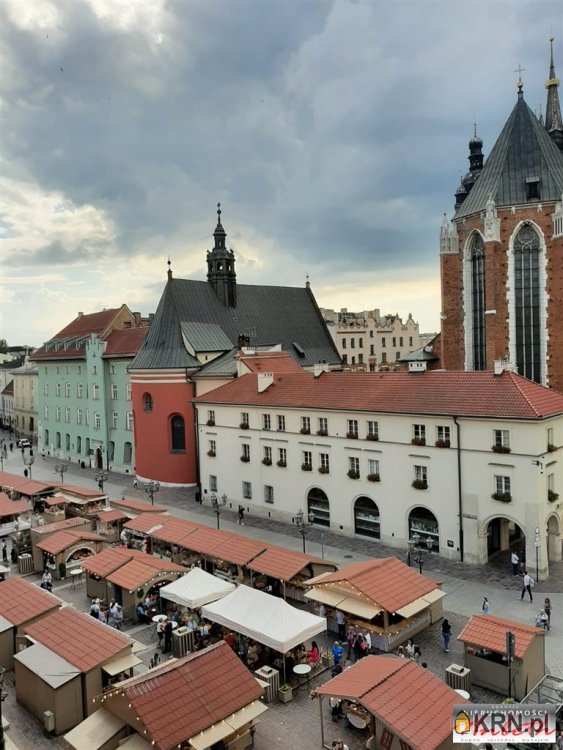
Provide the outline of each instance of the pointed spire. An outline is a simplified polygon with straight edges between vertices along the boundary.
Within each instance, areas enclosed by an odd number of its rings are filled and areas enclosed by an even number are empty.
[[[517,68],[514,72],[518,74],[517,87],[518,99],[523,99],[523,83],[522,74],[526,70],[519,64]]]
[[[550,63],[549,78],[546,82],[547,96],[547,100],[545,116],[545,127],[554,142],[563,152],[563,123],[558,92],[559,82],[555,72],[553,49],[553,44],[554,38],[550,37]]]

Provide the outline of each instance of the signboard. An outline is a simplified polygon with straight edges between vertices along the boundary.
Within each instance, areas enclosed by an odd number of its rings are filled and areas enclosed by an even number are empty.
[[[544,704],[475,704],[454,705],[452,717],[453,735],[453,743],[480,745],[484,743],[499,744],[512,744],[525,743],[550,744],[556,742],[556,712],[557,706]]]

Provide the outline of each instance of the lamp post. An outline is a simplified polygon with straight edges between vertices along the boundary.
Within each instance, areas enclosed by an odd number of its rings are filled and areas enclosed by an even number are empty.
[[[68,471],[69,465],[66,463],[57,463],[54,468],[55,473],[60,475],[61,479],[61,485],[65,484],[64,483],[64,474]]]
[[[535,547],[536,569],[536,582],[539,582],[539,553],[541,545],[541,537],[540,530],[537,526],[535,529],[535,539],[534,543]]]
[[[159,492],[160,488],[160,482],[152,480],[142,484],[142,488],[145,493],[151,500],[151,505],[154,505],[154,495]]]
[[[22,449],[22,460],[24,465],[27,469],[29,478],[30,480],[32,477],[32,472],[31,468],[34,462],[35,458],[32,449],[29,450],[29,453],[26,453],[24,449]]]
[[[220,516],[222,511],[225,507],[227,503],[227,496],[228,495],[224,494],[219,498],[216,493],[212,493],[210,496],[211,505],[216,515],[217,521],[217,529],[220,530]]]
[[[297,527],[298,531],[302,538],[303,552],[304,554],[306,551],[306,539],[309,531],[309,527],[313,524],[314,520],[314,516],[311,512],[306,519],[302,510],[299,510],[295,515],[294,520]]]
[[[107,480],[109,476],[107,472],[102,471],[98,471],[95,475],[95,480],[97,481],[99,489],[100,489],[103,494],[104,488],[104,484]]]
[[[419,534],[415,533],[412,538],[408,540],[408,564],[411,565],[411,559],[419,568],[419,573],[422,574],[424,562],[425,562],[425,552],[431,553],[433,545],[433,540],[429,537],[426,538],[425,543],[426,548],[420,545],[421,539]]]

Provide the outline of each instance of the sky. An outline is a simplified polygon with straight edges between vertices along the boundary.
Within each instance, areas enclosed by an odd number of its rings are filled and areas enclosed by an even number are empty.
[[[515,69],[522,64],[526,100],[534,110],[544,107],[549,35],[555,35],[556,66],[563,77],[563,2],[536,0],[474,0],[470,3],[425,0],[157,0],[2,0],[0,7],[0,335],[11,343],[39,345],[78,314],[125,304],[146,314],[155,310],[163,288],[168,256],[177,277],[205,278],[205,251],[211,247],[217,201],[222,202],[222,219],[237,260],[237,280],[246,283],[303,285],[308,275],[320,306],[358,310],[376,307],[387,313],[413,314],[424,331],[438,330],[440,310],[438,235],[443,212],[452,215],[455,189],[467,167],[468,142],[475,120],[487,155],[516,100]]]

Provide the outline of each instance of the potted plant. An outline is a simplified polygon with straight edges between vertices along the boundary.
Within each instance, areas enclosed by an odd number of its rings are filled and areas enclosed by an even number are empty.
[[[281,468],[286,468],[287,466],[287,462],[281,459],[277,461],[277,466]]]
[[[301,427],[300,432],[300,434],[305,435],[309,435],[310,433],[310,428],[303,426],[305,427]]]
[[[492,450],[496,453],[505,454],[511,453],[511,449],[507,446],[501,445],[496,444],[492,446]]]
[[[326,466],[320,466],[318,470],[320,474],[328,474],[329,472],[329,468]]]
[[[319,429],[316,434],[319,436],[328,436],[328,430],[326,429]]]
[[[450,440],[436,440],[435,445],[436,447],[441,448],[450,448]]]
[[[216,453],[215,451],[210,449],[207,453],[208,456],[211,457],[216,457]]]
[[[371,441],[378,441],[378,435],[374,433],[367,433],[366,438],[366,440]]]
[[[371,482],[379,482],[380,480],[380,475],[377,473],[372,473],[367,475],[367,480]]]
[[[511,500],[511,493],[507,492],[496,492],[492,494],[492,498],[498,501],[507,503],[512,501]]]
[[[208,427],[212,427],[215,426],[215,420],[213,419],[208,419],[206,423],[206,424]]]
[[[427,480],[419,479],[415,479],[412,483],[412,487],[418,490],[425,490],[428,488],[428,484]]]
[[[312,464],[306,463],[302,463],[301,468],[304,471],[312,471]]]
[[[279,700],[283,703],[287,703],[291,701],[293,697],[293,691],[292,686],[286,683],[279,686],[278,695]]]
[[[356,471],[352,469],[349,469],[347,473],[348,477],[355,480],[360,478],[360,474],[359,471]]]
[[[547,447],[547,451],[549,452],[553,452],[557,450],[557,446],[551,443],[549,443]]]
[[[356,432],[347,432],[347,438],[350,439],[358,439],[358,433]]]
[[[267,466],[271,466],[272,465],[272,461],[270,458],[264,457],[262,460],[263,465]]]
[[[239,428],[245,430],[249,429],[249,423],[247,422],[241,422],[239,426]]]
[[[250,457],[247,455],[243,454],[240,458],[241,462],[246,463],[247,463],[250,461]]]
[[[419,437],[413,437],[411,440],[411,444],[417,446],[425,446],[426,442],[425,438]]]

